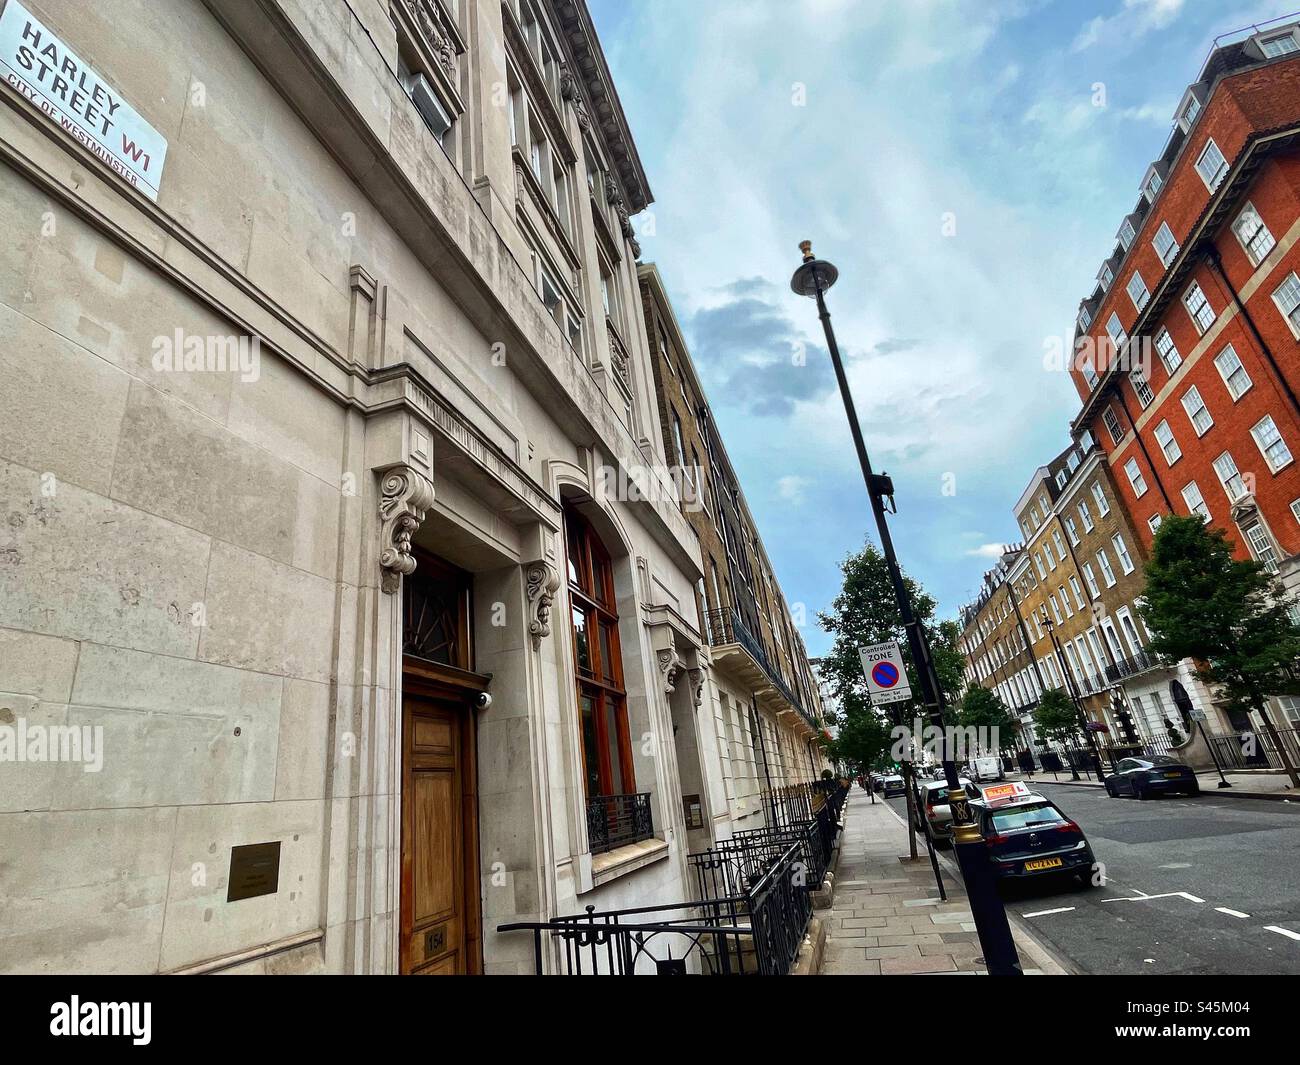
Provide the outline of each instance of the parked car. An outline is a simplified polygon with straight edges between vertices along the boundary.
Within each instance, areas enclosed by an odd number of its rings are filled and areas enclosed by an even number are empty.
[[[882,793],[885,798],[906,794],[906,786],[901,775],[886,775],[882,781]]]
[[[1159,794],[1179,792],[1192,796],[1200,795],[1200,786],[1194,770],[1189,766],[1171,757],[1162,755],[1125,758],[1118,762],[1114,773],[1105,778],[1104,785],[1111,798],[1125,795],[1143,800]]]
[[[915,826],[918,831],[925,831],[926,822],[934,839],[940,843],[951,841],[952,835],[952,815],[947,799],[949,791],[946,781],[929,781],[921,784],[915,814]],[[977,785],[969,779],[963,777],[958,780],[968,798],[973,801],[980,798],[981,792]]]
[[[1086,887],[1094,886],[1093,869],[1095,860],[1089,843],[1080,826],[1066,815],[1053,802],[1020,786],[1023,790],[1007,797],[983,802],[976,806],[990,863],[1000,879],[1023,881],[1049,876],[1074,875]]]
[[[980,755],[970,759],[969,768],[971,779],[978,781],[1000,781],[1004,779],[1004,774],[1000,757],[996,755]]]

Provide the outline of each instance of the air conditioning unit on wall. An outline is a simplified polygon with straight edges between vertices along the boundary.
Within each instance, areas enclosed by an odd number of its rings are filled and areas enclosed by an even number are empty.
[[[424,120],[439,141],[451,127],[452,120],[428,80],[423,74],[416,73],[403,80],[403,85]]]

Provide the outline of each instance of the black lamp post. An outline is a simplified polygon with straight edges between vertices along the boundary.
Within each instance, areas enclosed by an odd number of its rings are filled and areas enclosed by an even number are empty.
[[[887,474],[874,475],[823,295],[839,279],[837,267],[813,256],[809,240],[799,245],[804,259],[791,278],[793,292],[815,299],[867,490],[921,693],[930,721],[943,737],[942,759],[953,822],[954,844],[985,961],[990,975],[1023,975],[1021,966],[984,842],[958,777],[943,719],[944,698],[929,651],[927,638],[915,615],[896,557],[886,519],[884,500],[893,498],[893,484]]]
[[[1067,691],[1075,708],[1078,721],[1088,746],[1093,763],[1096,777],[1099,783],[1103,780],[1102,763],[1096,747],[1095,734],[1087,727],[1088,719],[1082,704],[1082,699],[1075,686],[1074,678],[1068,667],[1061,647],[1054,633],[1054,625],[1044,604],[1041,611],[1041,621],[1049,636],[1054,648],[1058,664],[1066,681]],[[1080,779],[1072,759],[1070,765],[1073,780]]]

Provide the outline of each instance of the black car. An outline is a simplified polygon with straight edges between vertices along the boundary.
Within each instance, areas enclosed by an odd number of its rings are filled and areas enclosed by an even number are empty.
[[[1126,795],[1140,799],[1146,799],[1159,794],[1179,792],[1192,796],[1200,795],[1200,787],[1194,769],[1168,756],[1153,755],[1141,758],[1133,757],[1119,761],[1113,774],[1105,778],[1104,785],[1111,798]]]
[[[1021,881],[1059,875],[1075,875],[1086,888],[1093,886],[1094,854],[1080,826],[1068,817],[1051,800],[1032,794],[1009,803],[992,807],[977,807],[989,861],[1000,879]]]

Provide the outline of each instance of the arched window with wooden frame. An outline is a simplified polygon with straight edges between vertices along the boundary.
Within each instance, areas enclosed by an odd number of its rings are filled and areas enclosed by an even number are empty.
[[[592,853],[651,836],[648,795],[636,795],[612,564],[607,550],[589,521],[573,507],[566,507],[565,516],[567,572],[584,784]]]

